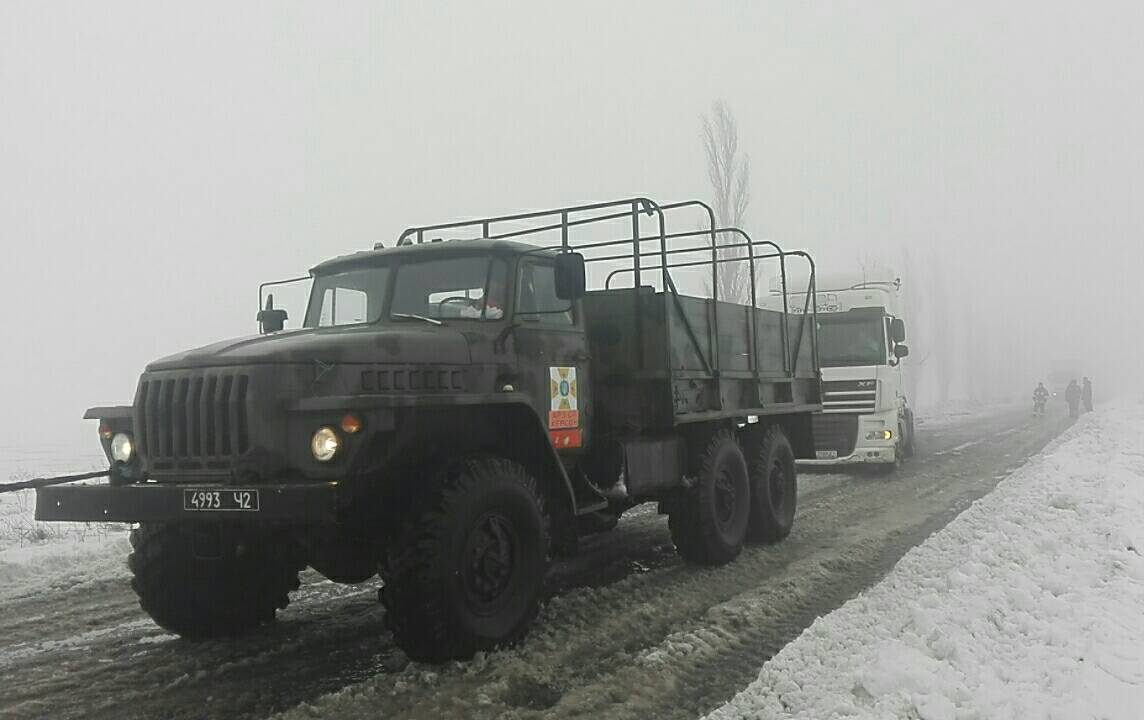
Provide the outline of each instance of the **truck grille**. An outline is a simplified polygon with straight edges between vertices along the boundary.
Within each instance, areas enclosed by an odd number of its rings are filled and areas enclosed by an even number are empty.
[[[197,468],[210,467],[214,462],[224,466],[226,461],[247,452],[249,447],[247,398],[249,386],[249,375],[239,372],[213,371],[191,371],[148,375],[140,381],[134,406],[136,435],[140,454],[150,460],[152,469]]]
[[[823,383],[823,413],[873,413],[876,409],[876,392],[877,382],[873,380],[847,380],[843,381],[828,381]]]
[[[836,414],[832,415],[816,414],[812,419],[815,445],[815,451],[836,451],[839,458],[848,456],[853,453],[857,439],[858,416],[854,414]]]

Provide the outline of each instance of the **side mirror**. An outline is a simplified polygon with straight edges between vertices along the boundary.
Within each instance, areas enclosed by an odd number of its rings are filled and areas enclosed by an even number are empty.
[[[896,318],[891,321],[891,334],[892,338],[895,343],[903,343],[906,338],[906,330],[904,321],[900,318]]]
[[[585,295],[586,287],[585,260],[583,254],[572,252],[558,254],[555,260],[555,291],[558,298],[564,300],[577,300]]]
[[[906,358],[909,354],[909,347],[903,344],[897,344],[894,348],[894,356],[899,359]]]
[[[273,293],[267,296],[265,308],[259,311],[256,318],[260,326],[260,332],[263,334],[280,331],[284,328],[288,315],[286,311],[281,309],[275,309],[273,306]]]

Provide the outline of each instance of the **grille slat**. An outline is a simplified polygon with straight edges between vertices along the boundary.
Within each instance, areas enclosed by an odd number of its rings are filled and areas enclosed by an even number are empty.
[[[857,381],[847,380],[845,381],[828,381],[823,383],[823,413],[863,413],[876,411],[877,406],[876,387],[876,380],[863,380]]]
[[[161,454],[160,447],[158,404],[159,397],[161,393],[161,382],[156,380],[152,382],[151,381],[146,403],[147,413],[147,435],[149,439],[148,445],[152,454]]]
[[[217,388],[217,394],[215,404],[215,409],[217,421],[216,428],[219,444],[219,455],[226,456],[231,455],[231,447],[230,436],[231,428],[229,407],[230,393],[233,382],[233,377],[225,376],[220,379]]]
[[[203,425],[204,448],[203,455],[207,457],[212,457],[216,456],[215,417],[214,409],[215,391],[219,377],[211,375],[206,377],[203,395],[203,406],[201,414]]]
[[[188,383],[188,378],[180,378],[172,382],[172,399],[170,416],[172,428],[172,452],[177,456],[185,456],[187,452],[187,428],[188,424],[186,414],[186,387]]]
[[[223,463],[248,451],[250,446],[248,418],[249,376],[240,372],[179,371],[150,374],[141,380],[137,391],[134,411],[137,419],[139,452],[150,460],[152,468],[167,471],[179,468],[200,468]]]
[[[188,382],[187,391],[187,412],[186,416],[188,443],[188,454],[196,456],[201,455],[201,434],[200,411],[201,405],[200,401],[202,378],[193,378]]]
[[[148,381],[141,381],[138,387],[134,403],[133,410],[134,414],[133,423],[136,429],[136,440],[139,451],[144,457],[147,453],[147,416],[146,412],[148,384]]]
[[[249,378],[245,375],[239,375],[235,381],[235,391],[236,395],[235,408],[235,414],[233,420],[236,436],[235,445],[237,454],[243,454],[248,450],[249,438],[247,424],[246,400]]]
[[[173,388],[173,381],[169,380],[160,381],[160,386],[158,406],[158,417],[163,420],[159,423],[159,455],[168,457],[173,456],[172,439],[172,424],[170,420],[171,408],[171,399]]]

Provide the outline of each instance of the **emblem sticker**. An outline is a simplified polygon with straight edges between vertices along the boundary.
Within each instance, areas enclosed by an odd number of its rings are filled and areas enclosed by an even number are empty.
[[[575,428],[579,426],[579,416],[577,398],[577,380],[575,367],[550,367],[550,409],[548,422],[550,429],[560,429]]]

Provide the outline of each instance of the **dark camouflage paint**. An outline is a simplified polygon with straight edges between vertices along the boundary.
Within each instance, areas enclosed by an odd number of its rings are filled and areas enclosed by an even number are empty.
[[[664,314],[673,312],[662,293],[643,303],[643,358],[637,358],[631,292],[591,294],[574,308],[576,326],[563,329],[505,314],[502,320],[480,322],[446,321],[444,327],[385,318],[373,324],[289,331],[222,342],[163,358],[148,365],[139,385],[168,381],[180,389],[220,373],[245,376],[242,409],[229,408],[230,423],[244,418],[246,433],[243,453],[210,462],[157,462],[151,448],[144,447],[137,472],[120,483],[146,478],[161,483],[271,484],[339,481],[338,504],[349,513],[357,496],[372,492],[371,483],[417,481],[411,476],[392,477],[388,469],[400,466],[400,449],[437,443],[432,425],[422,427],[417,418],[430,410],[460,413],[480,425],[498,421],[491,410],[510,406],[530,418],[510,442],[536,451],[550,487],[562,487],[570,513],[600,508],[602,499],[577,466],[577,459],[593,448],[594,432],[603,431],[611,444],[644,435],[670,433],[682,424],[742,420],[748,415],[800,416],[821,408],[818,372],[805,366],[796,374],[765,368],[717,373],[699,371],[679,359],[700,352],[682,331],[664,328]],[[513,279],[521,256],[552,257],[530,245],[504,241],[476,240],[422,244],[356,253],[317,265],[313,274],[344,270],[394,258],[486,254],[506,258]],[[548,440],[549,367],[576,366],[583,447],[557,452]],[[347,411],[364,419],[364,431],[346,438],[346,451],[330,464],[317,463],[310,455],[309,438],[320,425],[336,425]],[[692,328],[697,337],[710,337],[710,300],[684,298],[692,306]],[[779,323],[753,322],[760,348],[780,345]],[[196,400],[169,400],[165,413],[192,418]],[[137,432],[155,412],[137,402],[131,417]],[[596,478],[598,486],[609,486],[616,478]],[[120,429],[126,421],[121,409],[114,420]],[[732,312],[749,313],[748,307],[730,306]],[[737,347],[732,336],[719,344]]]

